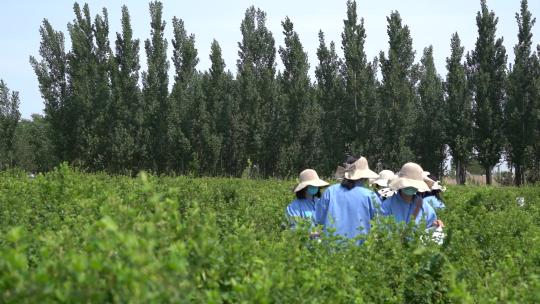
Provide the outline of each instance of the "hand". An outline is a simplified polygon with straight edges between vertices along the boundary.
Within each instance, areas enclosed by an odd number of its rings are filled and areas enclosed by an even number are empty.
[[[443,222],[444,221],[442,221],[438,219],[439,220],[434,221],[433,226],[438,227],[444,228],[445,226]]]
[[[311,239],[318,238],[320,237],[321,233],[318,231],[314,231],[310,233],[310,237]]]

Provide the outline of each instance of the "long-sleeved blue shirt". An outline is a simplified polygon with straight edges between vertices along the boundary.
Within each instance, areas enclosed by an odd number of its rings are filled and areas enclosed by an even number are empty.
[[[365,234],[369,233],[371,226],[370,221],[377,215],[381,202],[375,193],[368,189],[358,185],[349,190],[339,184],[335,184],[326,189],[321,199],[316,205],[316,223],[324,226],[325,232],[330,228],[335,228],[335,234],[349,238],[353,238],[361,234]]]
[[[286,211],[286,216],[290,223],[293,228],[295,227],[298,219],[299,218],[310,220],[315,226],[315,203],[320,199],[316,198],[310,199],[303,198],[305,199],[296,199],[289,204],[286,208],[285,213]]]
[[[382,211],[383,215],[388,216],[393,216],[397,222],[404,222],[408,224],[413,218],[413,214],[416,207],[416,202],[417,198],[422,200],[422,204],[418,214],[415,220],[415,223],[418,224],[423,220],[425,220],[427,228],[431,227],[437,218],[435,211],[431,206],[431,205],[424,200],[419,196],[415,195],[411,203],[404,201],[398,191],[392,196],[388,198],[382,202]]]

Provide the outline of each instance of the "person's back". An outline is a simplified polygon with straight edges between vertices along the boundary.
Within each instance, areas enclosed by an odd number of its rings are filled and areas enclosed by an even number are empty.
[[[338,168],[338,172],[342,173],[342,180],[341,184],[337,184],[329,187],[324,193],[316,207],[316,219],[317,223],[323,225],[326,232],[332,229],[336,229],[334,234],[349,238],[354,238],[360,234],[367,234],[370,230],[371,226],[370,221],[377,215],[377,209],[380,205],[380,200],[374,192],[364,187],[369,184],[369,179],[377,178],[378,174],[370,170],[368,163],[366,158],[362,157],[348,160],[345,168]]]
[[[318,223],[324,225],[326,232],[330,229],[335,229],[335,234],[352,239],[360,234],[365,234],[369,233],[371,226],[370,222],[376,215],[380,206],[380,201],[374,192],[360,185],[356,185],[349,190],[341,184],[335,184],[327,189],[319,202],[316,206],[316,219]]]

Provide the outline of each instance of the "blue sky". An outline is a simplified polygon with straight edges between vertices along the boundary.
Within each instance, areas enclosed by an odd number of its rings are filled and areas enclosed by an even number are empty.
[[[187,31],[195,34],[200,61],[198,70],[206,70],[209,65],[208,56],[211,42],[215,38],[220,43],[227,68],[235,73],[238,48],[237,44],[241,39],[239,27],[245,11],[251,4],[267,12],[267,25],[274,35],[277,47],[283,44],[281,21],[288,15],[292,20],[310,60],[312,75],[316,64],[317,32],[321,30],[325,31],[327,42],[333,39],[340,50],[340,37],[346,12],[346,1],[299,0],[247,1],[243,0],[215,1],[204,0],[192,1],[163,1],[166,24],[166,39],[171,39],[171,20],[174,15],[184,20]],[[446,75],[445,58],[450,54],[449,43],[452,32],[458,32],[467,51],[473,49],[477,34],[475,16],[480,7],[480,0],[386,0],[374,1],[358,0],[358,15],[364,18],[367,36],[366,52],[370,60],[382,50],[387,51],[386,18],[393,9],[399,11],[405,24],[410,27],[417,60],[419,62],[424,46],[433,45],[435,61],[439,74]],[[51,1],[3,0],[0,12],[0,77],[8,84],[9,88],[20,92],[22,116],[27,118],[33,113],[41,113],[43,106],[36,78],[29,64],[29,55],[38,55],[40,39],[39,30],[43,18],[47,18],[57,30],[63,31],[67,37],[67,23],[73,20],[72,1],[57,0]],[[134,35],[142,41],[149,37],[148,1],[115,1],[97,0],[88,2],[93,15],[101,11],[102,6],[108,8],[112,43],[116,32],[121,30],[119,23],[122,4],[128,5],[132,19]],[[509,62],[513,62],[513,48],[517,40],[517,28],[515,13],[519,11],[520,0],[488,0],[488,6],[499,17],[498,36],[503,36],[509,57]],[[540,16],[540,0],[529,0],[529,8],[535,17]],[[540,43],[540,23],[533,28],[534,45]],[[145,55],[141,44],[141,67],[145,70]],[[66,40],[66,49],[70,48],[69,38]],[[282,65],[278,58],[278,69]]]

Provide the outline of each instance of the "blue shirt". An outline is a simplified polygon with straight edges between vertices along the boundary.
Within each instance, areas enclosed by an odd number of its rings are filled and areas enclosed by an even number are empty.
[[[349,238],[353,238],[361,234],[365,234],[369,233],[371,226],[370,222],[377,214],[381,203],[376,194],[372,191],[361,186],[356,186],[349,190],[339,184],[335,184],[326,189],[321,199],[316,205],[316,223],[324,226],[325,232],[330,228],[335,228],[335,234]]]
[[[445,207],[445,205],[443,201],[439,199],[434,195],[429,195],[431,196],[424,197],[424,201],[426,201],[435,209],[439,209],[437,208],[444,209]]]
[[[412,202],[409,203],[403,200],[398,191],[392,196],[388,198],[382,202],[382,211],[383,215],[388,216],[393,216],[396,222],[404,222],[408,224],[413,218],[413,214],[416,207],[416,202],[417,198],[422,200],[422,204],[418,214],[414,222],[418,225],[422,220],[425,220],[427,228],[431,227],[437,218],[435,211],[431,206],[431,205],[421,198],[415,195]]]
[[[311,221],[315,226],[315,202],[319,200],[318,198],[309,199],[303,198],[305,199],[296,199],[289,204],[286,208],[286,215],[293,229],[296,225],[298,218],[306,219]]]

